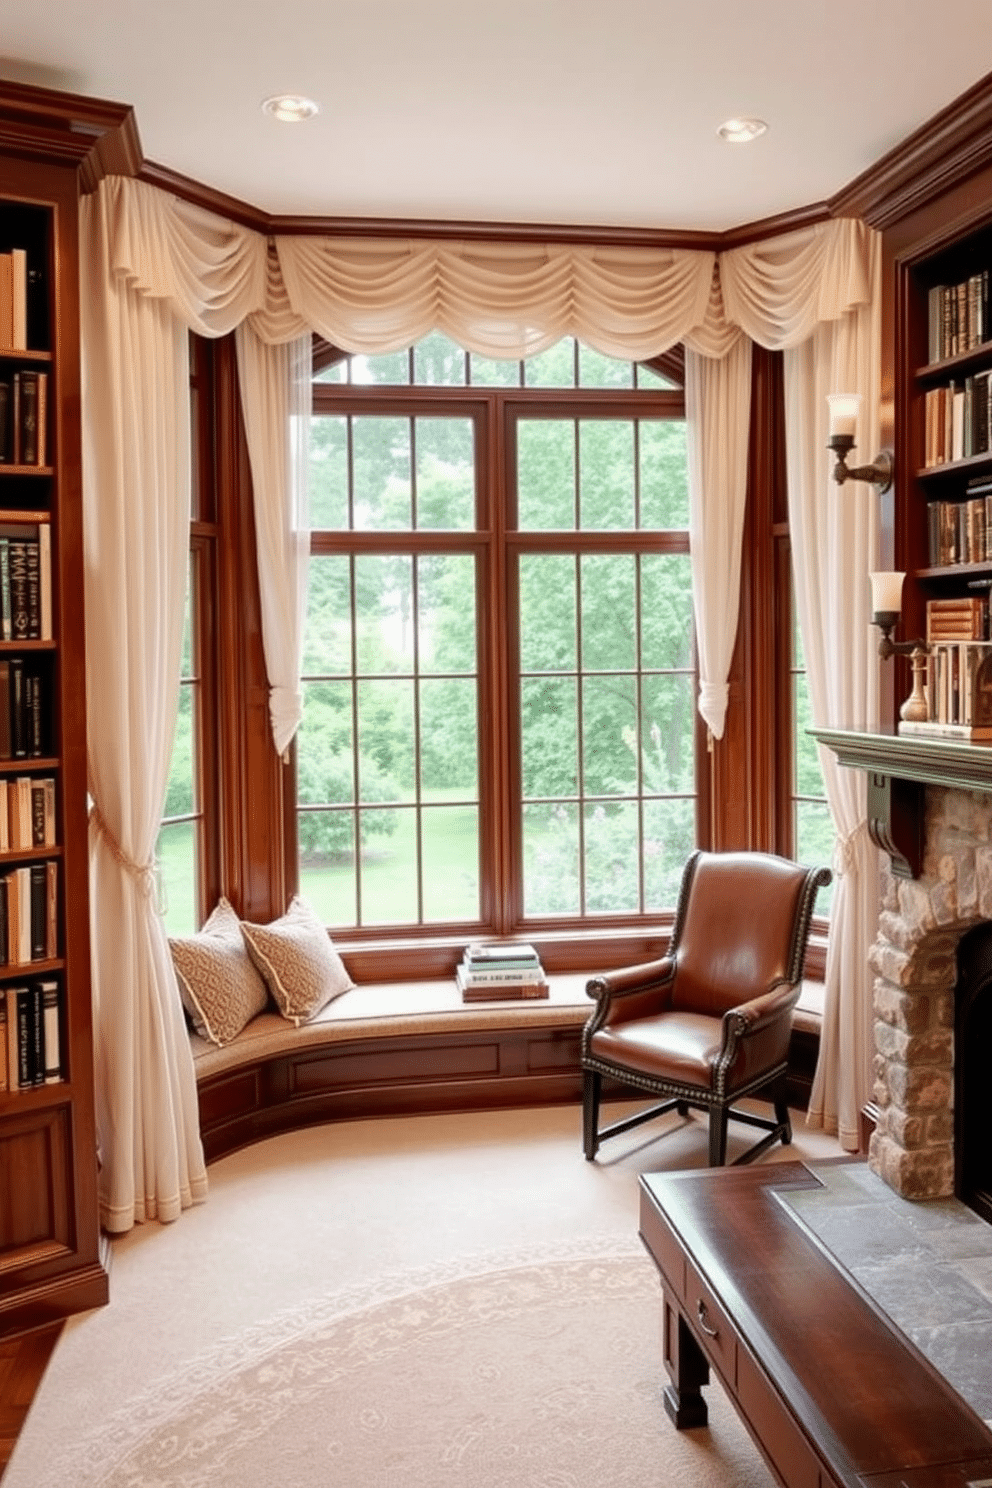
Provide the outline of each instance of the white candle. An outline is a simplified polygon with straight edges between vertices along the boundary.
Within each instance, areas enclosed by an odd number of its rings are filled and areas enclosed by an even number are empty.
[[[855,437],[860,401],[860,394],[839,393],[828,395],[827,399],[829,408],[829,436],[839,435]]]
[[[871,572],[870,577],[872,592],[872,601],[873,613],[899,613],[901,609],[901,597],[903,582],[906,575],[902,572]]]

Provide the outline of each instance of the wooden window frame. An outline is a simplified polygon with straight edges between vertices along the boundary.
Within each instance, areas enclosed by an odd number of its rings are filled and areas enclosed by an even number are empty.
[[[512,525],[516,516],[493,494],[506,490],[508,506],[515,488],[516,425],[521,418],[685,419],[683,392],[654,388],[613,389],[462,385],[428,389],[422,386],[314,382],[314,416],[468,417],[474,426],[478,522],[467,531],[314,531],[311,555],[447,552],[473,554],[484,573],[477,598],[480,713],[494,721],[492,742],[480,748],[480,857],[492,867],[481,884],[480,920],[472,932],[498,936],[522,933],[539,943],[548,970],[565,970],[597,964],[618,964],[653,953],[672,913],[573,917],[524,917],[521,875],[519,713],[513,670],[520,652],[512,570],[516,556],[529,552],[688,552],[688,532],[629,531],[521,532]],[[381,953],[402,946],[408,975],[412,963],[424,974],[454,967],[453,948],[465,945],[466,929],[452,924],[335,927],[335,939],[354,955],[379,953],[377,975],[383,975]],[[710,797],[705,730],[696,714],[694,721],[697,841],[710,844]],[[682,369],[677,356],[653,368],[669,377]]]

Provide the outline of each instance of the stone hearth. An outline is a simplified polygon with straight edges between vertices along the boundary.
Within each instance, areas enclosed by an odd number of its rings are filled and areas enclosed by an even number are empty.
[[[879,1116],[869,1149],[869,1167],[905,1198],[938,1198],[954,1194],[954,1045],[956,950],[963,932],[981,920],[992,920],[992,794],[929,785],[926,790],[925,850],[921,874],[916,880],[894,877],[883,854],[881,914],[878,935],[870,955],[874,984],[874,1094]]]

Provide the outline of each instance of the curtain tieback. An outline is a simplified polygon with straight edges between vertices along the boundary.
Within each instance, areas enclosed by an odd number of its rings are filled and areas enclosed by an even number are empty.
[[[157,870],[154,858],[142,865],[130,858],[125,852],[109,828],[98,806],[94,803],[90,805],[89,817],[98,834],[102,836],[114,860],[136,883],[143,894],[150,898],[156,894],[157,886]]]
[[[856,867],[856,842],[859,837],[866,836],[868,831],[867,821],[862,821],[849,833],[837,836],[832,856],[832,866],[835,876],[839,877],[848,874],[853,873]]]

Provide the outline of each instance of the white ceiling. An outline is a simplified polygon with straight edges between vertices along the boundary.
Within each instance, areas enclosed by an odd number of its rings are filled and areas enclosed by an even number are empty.
[[[844,186],[992,68],[990,0],[646,0],[91,0],[0,0],[0,76],[134,105],[145,158],[276,214],[430,218],[721,230],[822,201]],[[322,103],[321,115],[305,124],[281,125],[259,112],[262,98],[282,91],[303,92]],[[726,146],[714,132],[724,117],[756,114],[768,122],[769,133],[749,146]]]

